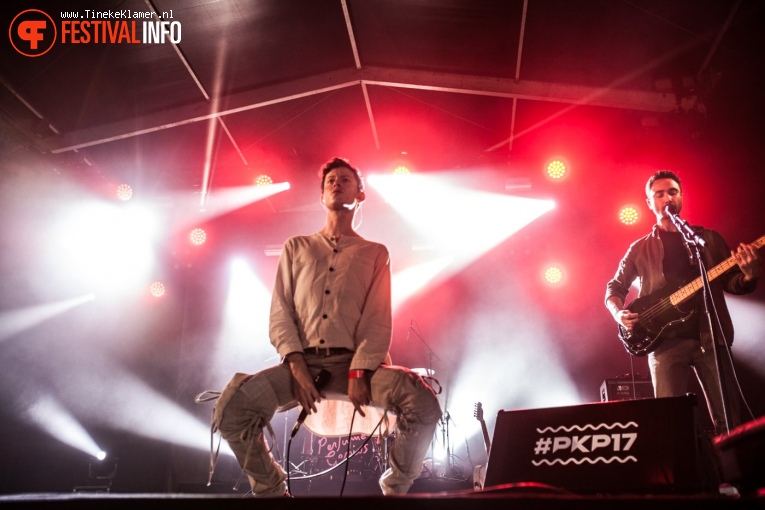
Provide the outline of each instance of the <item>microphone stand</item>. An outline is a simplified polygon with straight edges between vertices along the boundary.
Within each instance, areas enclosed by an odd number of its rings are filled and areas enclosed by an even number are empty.
[[[711,288],[705,266],[701,258],[701,250],[697,248],[697,258],[703,284],[702,291],[703,295],[704,309],[706,319],[712,341],[712,346],[717,373],[718,377],[719,391],[724,414],[725,424],[725,430],[720,432],[726,434],[730,431],[731,425],[731,416],[730,405],[727,396],[724,374],[722,363],[717,347],[717,338],[711,318],[711,314],[709,302],[712,298]]]
[[[440,359],[424,339],[414,327],[413,324],[414,321],[411,321],[409,331],[414,333],[428,350],[428,373],[427,375],[431,376],[435,373],[433,369],[433,359],[440,361]],[[408,336],[407,339],[408,342]]]
[[[447,460],[446,465],[444,469],[444,477],[448,478],[452,478],[455,470],[452,464],[452,455],[450,445],[449,422],[452,419],[447,409],[443,416],[443,424],[442,435],[444,443],[446,446],[446,450]]]
[[[682,234],[687,247],[694,251],[702,285],[702,295],[705,315],[710,336],[718,379],[719,390],[725,422],[725,433],[729,432],[731,423],[730,408],[725,389],[724,373],[717,347],[717,339],[711,317],[709,302],[712,298],[712,291],[702,255],[705,246],[705,242],[674,210],[668,205],[665,209],[670,220]],[[702,341],[702,350],[705,347]]]
[[[427,375],[431,376],[435,373],[433,369],[433,358],[441,361],[426,341],[414,327],[414,320],[411,320],[407,336],[407,344],[409,339],[409,333],[414,332],[417,337],[428,350],[428,371]],[[431,443],[431,477],[435,472],[435,435]]]

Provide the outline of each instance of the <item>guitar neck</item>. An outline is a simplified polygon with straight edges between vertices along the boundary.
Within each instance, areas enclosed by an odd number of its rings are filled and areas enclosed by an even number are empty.
[[[703,287],[702,278],[699,276],[669,296],[670,302],[674,305],[678,305],[690,297]],[[735,258],[732,256],[706,272],[709,281],[712,281],[733,267],[737,264]],[[758,249],[765,244],[765,234],[752,244]]]
[[[488,456],[491,448],[491,443],[486,425],[484,421],[480,420],[486,451]]]

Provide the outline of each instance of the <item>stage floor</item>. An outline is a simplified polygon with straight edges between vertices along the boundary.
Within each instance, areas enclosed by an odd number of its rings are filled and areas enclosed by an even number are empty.
[[[412,510],[456,510],[467,509],[496,510],[512,508],[527,510],[661,510],[700,509],[765,510],[765,494],[751,496],[714,494],[682,495],[581,495],[566,493],[541,485],[510,484],[481,491],[469,490],[415,493],[404,496],[347,495],[342,497],[324,496],[300,496],[256,501],[242,494],[199,494],[187,493],[165,494],[130,494],[85,492],[20,494],[0,496],[0,505],[7,508],[28,508],[90,509],[119,508],[142,510],[161,509],[214,509],[219,510],[247,508],[257,505],[261,508],[285,509],[306,508],[306,504],[314,508],[331,506],[335,510],[381,509]]]

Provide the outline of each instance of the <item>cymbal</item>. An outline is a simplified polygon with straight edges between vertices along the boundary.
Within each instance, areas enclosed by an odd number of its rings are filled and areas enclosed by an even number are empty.
[[[416,373],[422,376],[433,376],[435,375],[435,371],[433,369],[423,368],[411,368],[411,371]]]

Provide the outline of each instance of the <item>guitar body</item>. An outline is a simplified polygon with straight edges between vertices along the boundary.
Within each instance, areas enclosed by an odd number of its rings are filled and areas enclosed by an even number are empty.
[[[632,332],[628,332],[623,326],[619,325],[619,337],[627,351],[634,356],[644,356],[656,349],[661,341],[663,333],[671,326],[685,322],[695,314],[694,300],[685,301],[677,306],[671,304],[669,296],[673,293],[673,289],[662,289],[652,294],[635,299],[626,307],[629,311],[639,314],[638,322],[633,326]]]
[[[694,296],[703,286],[700,276],[674,292],[670,289],[665,288],[646,296],[640,297],[628,305],[627,309],[639,315],[638,320],[630,333],[620,324],[618,335],[624,346],[629,353],[636,356],[644,356],[656,349],[661,341],[663,333],[671,326],[682,323],[690,319],[695,312],[697,302]],[[736,258],[732,256],[705,273],[710,282],[737,265]],[[756,250],[765,245],[765,235],[757,239],[752,245]]]

